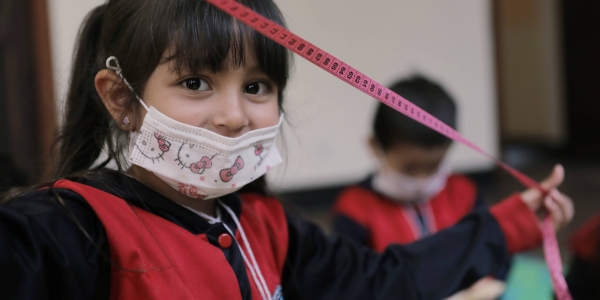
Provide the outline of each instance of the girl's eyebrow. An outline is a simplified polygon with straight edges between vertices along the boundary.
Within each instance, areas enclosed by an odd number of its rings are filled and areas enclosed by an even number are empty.
[[[175,65],[169,65],[168,68],[168,72],[177,76],[199,75],[201,74],[208,73],[213,73],[208,70],[204,69],[201,69],[191,70],[187,68],[181,68],[177,69]]]
[[[247,72],[247,73],[252,74],[261,73],[266,75],[264,71],[262,69],[258,64],[255,64],[246,68]]]

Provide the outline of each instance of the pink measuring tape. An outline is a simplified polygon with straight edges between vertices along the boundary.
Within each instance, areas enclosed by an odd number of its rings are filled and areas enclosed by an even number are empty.
[[[330,54],[303,39],[281,26],[269,20],[245,6],[233,0],[205,0],[278,43],[354,87],[411,118],[452,139],[461,143],[490,158],[527,187],[535,187],[543,191],[537,182],[489,154],[465,138],[458,132],[409,101]],[[551,216],[546,216],[542,223],[543,246],[546,260],[558,300],[568,300],[572,299],[565,280],[562,274],[562,264]]]

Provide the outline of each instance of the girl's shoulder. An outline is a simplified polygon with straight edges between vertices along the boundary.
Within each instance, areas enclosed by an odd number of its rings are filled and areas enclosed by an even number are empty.
[[[0,260],[3,266],[0,271],[0,277],[5,276],[15,282],[27,282],[28,284],[10,284],[11,280],[0,283],[0,295],[13,295],[9,298],[26,298],[36,295],[59,299],[71,298],[90,299],[101,284],[108,286],[108,280],[99,281],[99,274],[110,274],[110,264],[108,264],[108,245],[104,228],[92,209],[80,195],[68,189],[52,188],[48,187],[28,191],[12,198],[7,202],[0,205]],[[46,274],[54,274],[60,277],[58,281],[48,278]],[[31,287],[36,287],[33,295]]]
[[[28,191],[12,198],[1,207],[6,210],[12,210],[25,216],[36,217],[48,217],[52,216],[59,217],[70,216],[87,215],[93,211],[81,195],[69,189],[59,188],[54,188],[50,186]]]
[[[71,189],[56,187],[54,182],[42,187],[29,189],[11,198],[0,206],[0,218],[5,224],[9,221],[13,225],[36,235],[44,235],[50,237],[54,235],[66,236],[69,231],[77,241],[86,243],[90,238],[98,243],[105,239],[105,231],[99,219],[92,208],[82,196]],[[83,234],[85,241],[80,240]]]

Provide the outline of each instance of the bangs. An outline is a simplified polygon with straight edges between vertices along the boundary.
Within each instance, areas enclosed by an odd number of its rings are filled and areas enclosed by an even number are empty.
[[[172,13],[162,14],[161,19],[167,21],[157,25],[162,28],[156,31],[166,33],[165,40],[158,44],[168,45],[168,55],[166,59],[173,62],[174,71],[178,73],[206,71],[218,72],[233,68],[239,68],[245,66],[248,56],[253,54],[261,70],[283,91],[288,80],[289,59],[290,55],[287,49],[264,36],[258,32],[204,1],[191,0],[193,1],[170,1],[172,8],[165,11]],[[273,2],[261,0],[239,1],[248,6],[269,19],[285,27],[281,14]]]

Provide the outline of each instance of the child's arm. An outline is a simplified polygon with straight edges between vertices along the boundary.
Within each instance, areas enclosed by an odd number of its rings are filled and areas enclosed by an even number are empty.
[[[104,281],[100,280],[100,274],[110,274],[110,257],[99,254],[98,247],[108,255],[108,246],[103,227],[93,211],[80,196],[70,191],[57,189],[53,190],[60,196],[60,200],[49,189],[29,193],[0,206],[0,299],[94,299],[95,292],[109,291],[110,278]],[[69,208],[82,227],[89,235],[89,240],[65,210],[65,206]],[[102,283],[107,285],[100,289]],[[90,240],[94,240],[95,246]]]
[[[287,299],[441,299],[469,286],[479,279],[499,270],[512,252],[525,250],[539,246],[541,235],[537,218],[534,212],[542,208],[544,201],[541,196],[528,190],[522,194],[516,194],[489,209],[478,209],[464,218],[457,224],[435,235],[406,246],[393,245],[380,255],[337,237],[327,238],[319,228],[288,214],[289,247],[282,285]],[[572,203],[565,196],[555,195],[546,199],[546,205],[558,225],[567,221],[572,217]],[[552,177],[542,185],[551,190],[562,181],[562,174],[560,180]],[[554,202],[555,206],[549,206],[548,202]]]
[[[332,228],[333,232],[350,240],[351,240],[360,245],[368,246],[369,237],[369,233],[367,228],[356,222],[351,218],[343,214],[338,214],[336,213],[333,218],[332,223]]]
[[[482,210],[471,214],[456,225],[435,235],[406,246],[392,245],[379,255],[366,248],[336,237],[328,238],[316,226],[289,215],[289,246],[287,264],[284,270],[283,285],[286,299],[442,299],[500,268],[508,257],[508,253],[502,232],[496,220],[488,211]]]

